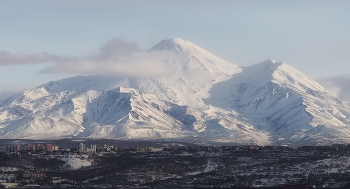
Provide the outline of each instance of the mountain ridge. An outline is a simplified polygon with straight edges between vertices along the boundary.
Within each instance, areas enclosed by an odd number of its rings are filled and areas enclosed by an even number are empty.
[[[313,145],[334,143],[350,141],[350,104],[333,96],[323,87],[309,77],[283,62],[277,62],[270,59],[258,64],[244,67],[235,65],[221,59],[192,43],[183,39],[162,40],[148,51],[164,51],[173,53],[181,58],[175,59],[169,59],[167,63],[176,70],[172,76],[154,78],[146,77],[133,78],[92,75],[83,75],[50,82],[11,97],[0,104],[0,138],[56,139],[73,137],[80,138],[101,138],[131,140],[173,140],[191,142],[202,144],[217,143],[233,143],[237,144],[252,143],[263,145],[279,144],[302,145],[309,144]]]

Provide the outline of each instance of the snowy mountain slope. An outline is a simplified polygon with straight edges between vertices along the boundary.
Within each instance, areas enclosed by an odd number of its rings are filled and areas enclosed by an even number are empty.
[[[315,143],[334,141],[340,142],[349,139],[349,119],[350,107],[349,103],[333,97],[327,90],[312,79],[306,76],[283,62],[277,62],[268,60],[259,64],[247,67],[240,73],[235,75],[230,79],[221,83],[216,84],[210,91],[211,95],[207,102],[214,106],[222,107],[224,109],[231,109],[235,110],[244,116],[253,119],[265,119],[273,124],[270,133],[275,136],[274,142],[307,143]]]
[[[11,105],[1,109],[0,113],[3,120],[10,120],[6,122],[2,122],[2,138],[52,138],[75,137],[106,138],[131,139],[179,139],[191,141],[196,141],[200,143],[207,141],[238,143],[249,142],[267,142],[263,136],[261,140],[257,140],[245,131],[254,128],[241,118],[238,118],[233,115],[219,115],[215,112],[209,113],[196,110],[187,106],[181,106],[168,102],[159,99],[158,95],[142,93],[134,89],[122,87],[105,91],[90,90],[83,92],[70,91],[68,92],[54,93],[25,103],[14,101]],[[254,134],[261,132],[261,135],[269,135],[265,132],[258,131]],[[10,112],[15,106],[16,109]],[[33,94],[28,92],[24,94]],[[23,108],[25,105],[28,109]],[[28,97],[24,99],[32,99]],[[244,121],[237,121],[240,119]]]
[[[44,139],[75,137],[150,140],[164,139],[169,140],[179,140],[207,144],[212,142],[219,143],[254,143],[263,145],[270,144],[317,144],[350,141],[349,134],[349,125],[350,107],[349,103],[331,96],[327,90],[310,78],[284,63],[270,60],[253,66],[243,67],[231,64],[217,57],[188,41],[179,39],[164,40],[151,48],[149,52],[164,51],[174,54],[165,63],[174,70],[174,74],[167,76],[150,78],[142,77],[136,77],[130,78],[93,75],[84,75],[50,82],[7,99],[0,104],[0,138],[15,138]]]
[[[226,80],[233,74],[240,72],[241,68],[218,58],[201,48],[187,41],[179,39],[164,40],[149,51],[170,51],[181,57],[183,61],[175,60],[169,60],[169,64],[176,69],[174,75],[161,78],[135,78],[103,77],[95,75],[83,75],[47,83],[36,88],[17,95],[3,102],[0,109],[1,129],[0,138],[51,138],[74,137],[113,138],[136,139],[174,139],[179,138],[200,142],[204,141],[231,142],[257,142],[255,138],[247,134],[247,130],[253,126],[245,121],[241,116],[228,116],[218,110],[214,110],[203,102],[204,98],[209,96],[208,91],[215,83]],[[267,137],[261,137],[260,142],[268,142]],[[269,134],[259,130],[264,136]]]
[[[55,93],[26,103],[27,107],[32,108],[23,110],[23,103],[18,104],[12,103],[13,107],[22,107],[21,112],[31,112],[27,114],[20,114],[15,112],[11,114],[8,113],[11,108],[3,108],[1,112],[2,118],[7,115],[7,119],[12,120],[3,130],[5,134],[3,138],[36,138],[44,132],[47,135],[39,137],[67,137],[71,136],[84,137],[96,137],[100,138],[107,137],[129,137],[134,138],[133,133],[127,132],[130,127],[123,127],[136,124],[140,127],[136,128],[143,132],[152,132],[157,135],[157,129],[168,130],[176,129],[182,125],[180,122],[158,110],[152,106],[144,102],[145,99],[140,98],[137,93],[133,89],[125,88],[118,88],[113,90],[101,91],[90,90],[78,93],[74,91],[59,93]],[[22,120],[28,122],[27,126],[17,121]],[[10,127],[11,132],[7,131]],[[56,101],[60,103],[51,103]],[[175,133],[181,133],[180,130]],[[149,126],[152,124],[153,128]]]

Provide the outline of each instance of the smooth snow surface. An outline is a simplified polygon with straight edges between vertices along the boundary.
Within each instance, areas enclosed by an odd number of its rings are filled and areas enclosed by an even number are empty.
[[[74,170],[79,169],[85,167],[91,166],[92,164],[92,159],[89,159],[88,155],[82,154],[84,155],[77,155],[59,156],[54,157],[66,162],[66,165],[68,165],[69,169],[73,169]]]
[[[166,77],[156,78],[136,78],[106,77],[95,75],[84,75],[50,82],[33,89],[14,96],[0,103],[0,138],[56,139],[70,137],[77,137],[121,139],[154,140],[162,139],[192,142],[203,144],[214,143],[224,143],[241,144],[252,143],[264,145],[269,144],[320,144],[342,142],[349,142],[349,126],[350,106],[348,102],[335,98],[324,88],[312,79],[299,72],[285,63],[268,60],[256,65],[246,67],[236,66],[221,59],[188,41],[180,39],[162,40],[148,51],[168,51],[181,58],[167,60],[167,64],[174,69],[174,74]]]

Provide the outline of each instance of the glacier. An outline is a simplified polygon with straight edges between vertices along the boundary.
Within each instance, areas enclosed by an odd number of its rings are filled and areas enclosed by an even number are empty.
[[[181,58],[167,60],[166,64],[173,69],[174,73],[168,76],[156,77],[117,77],[86,74],[47,83],[9,98],[0,103],[0,139],[43,139],[84,138],[134,140],[167,140],[191,142],[199,144],[224,144],[293,145],[320,145],[336,143],[346,143],[350,141],[350,103],[332,96],[329,91],[312,79],[283,62],[277,62],[269,60],[250,66],[238,66],[221,59],[189,41],[178,39],[163,40],[147,51],[167,51]]]

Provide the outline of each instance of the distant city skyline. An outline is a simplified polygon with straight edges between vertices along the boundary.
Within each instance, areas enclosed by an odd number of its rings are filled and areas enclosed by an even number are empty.
[[[250,65],[258,63],[270,58],[279,61],[285,62],[305,74],[315,78],[341,98],[347,99],[349,93],[350,73],[349,55],[350,45],[350,24],[348,20],[350,13],[348,9],[350,2],[342,1],[280,1],[276,0],[258,1],[208,1],[204,0],[182,1],[168,1],[152,0],[148,1],[76,0],[34,0],[30,1],[4,0],[0,9],[0,67],[0,100],[24,90],[29,89],[50,81],[73,76],[77,74],[66,74],[38,73],[54,63],[44,53],[60,57],[77,57],[93,55],[111,39],[119,38],[126,42],[135,42],[140,49],[146,50],[164,39],[181,38],[192,42],[217,56],[234,64],[241,65]],[[14,56],[17,61],[10,61]]]

